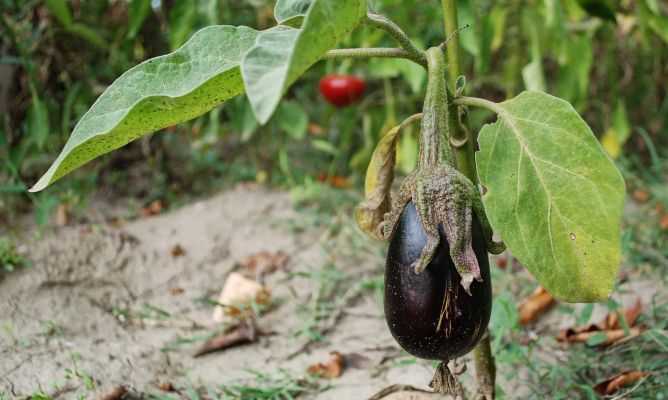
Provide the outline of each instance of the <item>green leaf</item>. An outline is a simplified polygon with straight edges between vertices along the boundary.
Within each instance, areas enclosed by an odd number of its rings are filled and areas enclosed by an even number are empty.
[[[92,29],[87,26],[80,23],[72,23],[67,29],[68,32],[81,38],[87,41],[100,49],[108,49],[109,45],[101,35],[96,31]]]
[[[628,139],[631,133],[631,127],[623,100],[619,99],[612,116],[612,124],[601,138],[601,142],[604,148],[613,159],[617,159],[621,153],[622,147]]]
[[[617,1],[613,0],[578,0],[579,5],[590,15],[598,17],[604,19],[612,21],[616,21],[615,11],[617,7]]]
[[[313,0],[278,0],[274,10],[274,14],[276,21],[280,24],[298,27],[302,22],[307,13],[309,8],[313,2]]]
[[[49,10],[56,18],[68,33],[78,36],[99,48],[105,49],[109,46],[100,35],[95,31],[80,23],[75,23],[66,1],[64,0],[46,0],[46,5]]]
[[[212,26],[200,30],[181,48],[173,53],[146,61],[132,68],[116,80],[100,97],[78,123],[61,153],[49,169],[30,190],[39,191],[71,171],[96,157],[123,146],[143,135],[196,117],[244,90],[239,68],[241,57],[253,44],[258,32],[248,27]]]
[[[280,128],[292,138],[298,140],[302,140],[306,137],[309,119],[307,113],[300,104],[292,101],[285,101],[280,104],[275,117]]]
[[[556,94],[560,97],[572,103],[578,109],[582,109],[588,99],[589,85],[589,77],[593,62],[593,52],[591,39],[583,35],[572,35],[568,41],[564,44],[564,52],[565,57],[560,67],[556,90]]]
[[[377,58],[369,60],[368,69],[369,76],[380,79],[385,78],[395,78],[400,75],[406,80],[414,93],[420,93],[423,89],[426,79],[426,72],[424,68],[419,65],[407,60],[386,58],[384,59]]]
[[[129,16],[127,36],[128,39],[134,39],[137,35],[143,25],[144,21],[148,16],[151,10],[151,0],[131,0],[128,11]]]
[[[251,139],[257,130],[258,124],[252,111],[250,104],[245,96],[240,96],[226,103],[225,110],[227,115],[230,120],[232,126],[236,132],[241,134],[241,141],[245,143]]]
[[[589,346],[597,346],[602,344],[608,341],[608,336],[604,333],[606,332],[597,332],[587,339],[586,344]]]
[[[293,82],[328,51],[333,48],[359,24],[366,14],[366,0],[314,0],[301,29],[280,26],[263,32],[259,35],[255,46],[249,50],[242,62],[242,73],[248,97],[259,122],[266,123],[272,115],[284,93]]]
[[[42,100],[33,91],[32,102],[27,114],[27,127],[28,133],[33,140],[39,150],[43,150],[49,134],[49,118],[48,109],[46,103]]]
[[[639,11],[639,19],[642,24],[647,26],[664,41],[668,44],[668,16],[663,15],[661,14],[657,4],[653,4],[648,1],[638,1]]]
[[[66,0],[46,0],[45,4],[48,9],[54,16],[63,26],[67,28],[73,23],[73,19],[71,13],[67,4]]]
[[[311,142],[311,143],[314,148],[325,153],[327,153],[333,156],[338,156],[340,153],[339,149],[337,149],[334,145],[329,142],[325,140],[316,139]]]
[[[171,49],[175,49],[181,46],[191,34],[195,25],[197,14],[197,2],[190,0],[176,0],[169,14],[169,41]]]
[[[522,70],[522,75],[524,82],[525,86],[528,90],[535,91],[545,91],[546,87],[543,73],[542,62],[540,59],[536,59],[525,66]]]
[[[484,126],[479,137],[480,150],[476,160],[481,182],[487,191],[483,199],[491,224],[519,260],[555,297],[572,302],[589,302],[605,299],[611,291],[620,261],[620,227],[625,191],[623,177],[605,153],[591,130],[568,102],[541,92],[523,92],[517,97],[499,104],[483,101],[498,114],[498,121]]]

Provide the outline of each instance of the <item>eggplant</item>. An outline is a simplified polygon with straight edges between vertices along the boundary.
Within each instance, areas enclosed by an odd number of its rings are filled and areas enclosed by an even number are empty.
[[[386,321],[393,336],[404,350],[418,358],[446,361],[462,356],[472,350],[485,333],[490,318],[492,303],[491,282],[486,244],[477,217],[473,215],[472,230],[473,248],[479,263],[482,281],[472,281],[470,296],[460,284],[460,278],[450,257],[448,243],[440,226],[440,242],[433,259],[422,273],[416,274],[411,265],[420,255],[427,239],[414,204],[410,201],[405,207],[390,239],[385,272],[385,291],[384,306]]]

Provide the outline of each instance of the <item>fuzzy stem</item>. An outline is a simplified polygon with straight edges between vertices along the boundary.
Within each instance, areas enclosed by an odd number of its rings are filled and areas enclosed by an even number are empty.
[[[505,111],[496,103],[485,99],[474,97],[469,97],[463,96],[455,99],[453,102],[458,105],[470,106],[488,109],[488,110],[492,111],[497,114],[501,114]]]
[[[460,110],[451,100],[450,105],[450,114],[448,120],[450,137],[450,141],[455,150],[458,169],[474,182],[477,182],[477,175],[474,157],[474,138],[471,137],[470,133],[462,123],[460,116]],[[459,51],[459,39],[457,35],[453,35],[448,42],[446,47],[448,59],[448,78],[450,83],[449,92],[450,101],[456,88],[456,82],[461,70]],[[442,0],[445,30],[446,34],[450,32],[458,32],[456,0]]]
[[[476,379],[478,384],[478,390],[485,400],[490,400],[494,399],[495,393],[495,378],[496,374],[495,359],[492,353],[489,333],[487,333],[479,343],[474,350],[474,359]]]
[[[457,77],[460,75],[460,56],[459,43],[458,38],[454,37],[448,41],[446,48],[447,52],[450,86],[454,89]],[[442,4],[444,20],[445,37],[449,37],[450,34],[458,31],[456,0],[442,0]]]
[[[448,106],[447,86],[445,80],[445,60],[442,50],[436,46],[427,50],[428,74],[428,81],[423,110],[423,117],[420,135],[420,142],[418,164],[418,169],[428,169],[444,163],[453,165],[453,156],[448,141]]]
[[[448,119],[452,142],[456,144],[455,148],[457,161],[457,168],[474,182],[478,181],[474,157],[474,139],[469,130],[464,127],[461,120],[456,102],[452,100],[451,104],[453,108],[450,113],[455,115]],[[496,370],[493,356],[491,352],[490,336],[488,332],[474,349],[474,361],[479,392],[487,400],[493,400]],[[457,79],[460,73],[459,38],[455,34],[447,45],[448,61],[448,70],[451,89],[454,93]],[[445,33],[458,31],[456,0],[442,0]]]
[[[325,59],[346,58],[403,58],[411,61],[426,68],[426,61],[403,49],[399,48],[346,48],[340,49],[329,50],[324,57]]]
[[[385,31],[396,40],[400,47],[407,51],[415,60],[419,60],[418,63],[426,67],[426,54],[416,46],[399,26],[388,18],[382,15],[368,12],[366,21],[369,25]]]

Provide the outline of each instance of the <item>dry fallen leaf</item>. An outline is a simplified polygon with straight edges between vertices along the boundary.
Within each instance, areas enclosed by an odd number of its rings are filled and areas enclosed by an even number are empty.
[[[330,353],[330,359],[325,363],[319,363],[309,366],[307,370],[308,373],[314,375],[321,377],[330,379],[339,377],[342,375],[345,364],[343,355],[336,351]]]
[[[55,224],[58,226],[65,226],[68,224],[69,220],[69,208],[67,204],[59,204],[56,210]]]
[[[143,217],[148,217],[160,214],[163,208],[163,204],[160,200],[156,200],[141,209],[141,213]]]
[[[632,194],[633,199],[640,203],[646,203],[649,199],[650,195],[648,191],[643,189],[636,189]]]
[[[247,309],[253,303],[265,305],[270,304],[271,296],[269,289],[254,280],[249,279],[236,272],[231,272],[228,276],[218,299],[219,304],[215,307],[213,315],[213,321],[217,323],[227,322],[231,319],[233,319],[241,314],[242,309]]]
[[[627,340],[637,336],[643,332],[644,328],[635,326],[637,320],[642,310],[642,303],[638,298],[634,305],[624,310],[623,313],[626,324],[629,328],[628,333],[625,331],[624,326],[620,321],[620,312],[616,311],[609,313],[599,324],[590,324],[585,326],[570,328],[561,331],[557,337],[557,340],[572,343],[586,343],[593,339],[596,345],[604,346],[613,344],[623,339]]]
[[[253,319],[252,318],[244,321],[232,330],[209,339],[194,355],[194,357],[199,357],[203,355],[250,343],[257,341],[259,334],[257,328]]]
[[[174,385],[170,382],[160,382],[157,386],[159,390],[166,392],[171,392],[175,391],[175,389]]]
[[[127,388],[123,386],[117,386],[108,392],[104,394],[99,397],[99,400],[119,400],[123,398],[128,392]]]
[[[173,258],[174,257],[175,258],[180,257],[186,254],[186,252],[184,248],[179,244],[176,244],[171,248],[170,252]]]
[[[321,135],[325,133],[325,131],[323,127],[317,124],[313,123],[309,123],[308,126],[308,133],[314,136],[318,136]]]
[[[289,260],[289,256],[285,252],[281,251],[274,252],[274,253],[266,251],[260,251],[260,252],[246,257],[239,262],[240,265],[254,274],[259,277],[275,272],[276,270],[284,268]]]
[[[169,293],[174,296],[176,296],[184,293],[185,291],[183,288],[179,287],[172,287],[170,288],[169,289]]]
[[[622,387],[630,385],[649,375],[649,373],[638,371],[626,371],[618,374],[597,384],[594,389],[598,394],[603,396],[607,395],[611,395],[618,391]]]
[[[664,214],[661,218],[659,224],[662,230],[668,230],[668,214]]]
[[[351,184],[350,180],[346,177],[336,175],[330,176],[324,173],[323,173],[318,176],[318,180],[322,182],[326,183],[335,188],[343,189],[348,188],[352,185]]]
[[[526,325],[536,319],[552,307],[557,302],[546,289],[539,285],[534,292],[519,305],[518,309],[519,317],[519,321],[521,325]]]
[[[634,305],[624,310],[624,318],[628,326],[631,327],[635,325],[637,319],[642,311],[642,301],[638,298],[634,304]],[[616,329],[622,327],[620,323],[620,312],[612,312],[607,315],[605,319],[604,325],[605,329]]]

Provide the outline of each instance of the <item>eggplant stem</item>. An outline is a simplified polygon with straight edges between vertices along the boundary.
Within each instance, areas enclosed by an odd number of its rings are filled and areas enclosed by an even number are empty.
[[[434,376],[429,386],[437,393],[452,396],[457,400],[466,400],[466,394],[463,387],[457,379],[452,373],[449,368],[446,361],[442,361],[438,365],[435,371]]]

